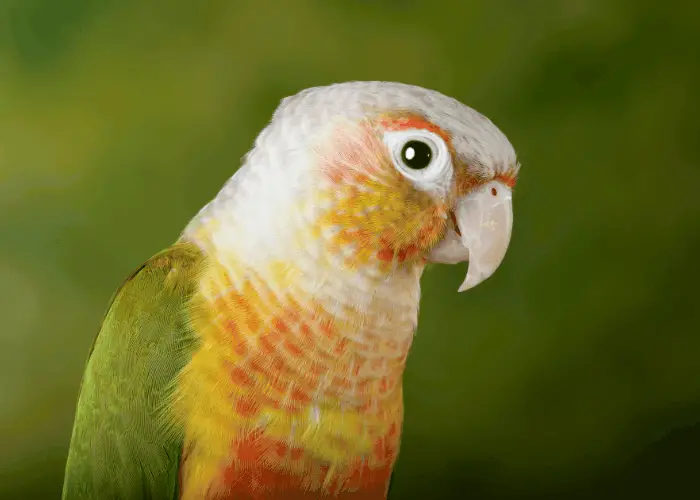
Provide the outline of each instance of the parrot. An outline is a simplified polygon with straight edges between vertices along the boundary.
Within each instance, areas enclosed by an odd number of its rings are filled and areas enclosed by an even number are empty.
[[[399,451],[404,418],[403,374],[418,322],[421,277],[427,265],[468,263],[467,274],[458,291],[471,289],[491,276],[503,261],[511,238],[513,219],[512,196],[521,166],[511,143],[490,119],[450,96],[418,86],[387,81],[352,81],[308,88],[283,99],[223,187],[190,221],[172,245],[150,258],[130,275],[113,295],[88,355],[78,397],[62,488],[62,500],[100,499],[215,500],[386,499]]]

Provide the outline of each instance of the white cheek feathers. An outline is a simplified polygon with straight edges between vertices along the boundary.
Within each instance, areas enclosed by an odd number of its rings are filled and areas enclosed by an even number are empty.
[[[414,185],[417,190],[427,192],[436,198],[444,198],[449,191],[453,176],[452,158],[446,143],[439,135],[426,130],[414,129],[412,130],[388,131],[384,133],[383,140],[388,149],[395,168]]]

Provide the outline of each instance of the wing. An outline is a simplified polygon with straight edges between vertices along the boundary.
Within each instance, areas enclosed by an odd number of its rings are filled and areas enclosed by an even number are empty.
[[[187,310],[188,300],[194,291],[203,259],[199,250],[191,244],[176,244],[152,258],[128,278],[112,299],[100,330],[91,350],[82,381],[65,475],[62,499],[67,500],[89,499],[110,500],[156,499],[169,500],[177,497],[179,460],[183,435],[169,417],[168,411],[176,376],[189,359],[196,344],[196,338],[188,320]]]

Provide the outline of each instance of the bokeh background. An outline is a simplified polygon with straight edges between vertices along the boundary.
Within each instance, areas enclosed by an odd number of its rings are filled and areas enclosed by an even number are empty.
[[[700,421],[700,194],[699,125],[700,47],[693,33],[700,30],[699,3],[608,0],[455,1],[367,0],[206,1],[162,0],[0,0],[0,318],[0,498],[58,498],[76,398],[85,358],[111,293],[132,269],[175,239],[188,220],[231,175],[282,97],[312,86],[347,80],[396,80],[437,89],[479,109],[501,126],[518,150],[523,167],[515,199],[516,221],[511,250],[497,275],[473,291],[456,294],[465,270],[439,266],[425,274],[420,326],[405,378],[407,423],[391,499],[599,498],[650,495],[660,498],[699,498]]]

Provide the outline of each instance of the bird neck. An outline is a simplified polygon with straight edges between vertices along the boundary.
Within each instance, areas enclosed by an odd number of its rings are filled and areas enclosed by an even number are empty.
[[[271,237],[254,229],[249,219],[241,226],[225,215],[241,211],[219,210],[219,217],[200,218],[182,237],[198,245],[208,259],[190,308],[190,318],[201,344],[179,378],[176,413],[184,424],[192,471],[203,471],[199,482],[206,488],[226,481],[220,474],[222,464],[230,464],[233,469],[251,460],[238,449],[250,439],[266,449],[290,449],[301,454],[299,459],[272,457],[269,468],[291,474],[303,467],[305,488],[323,492],[333,484],[349,484],[357,477],[384,490],[397,455],[403,417],[402,378],[417,321],[422,262],[406,262],[350,268],[337,261],[337,254],[328,250],[324,239],[305,240],[302,224],[286,224],[299,214],[281,213],[277,223],[285,228]],[[182,498],[204,498],[193,485],[193,489]],[[259,224],[274,234],[276,227]]]
[[[221,248],[214,244],[216,238],[201,238],[196,241],[209,257],[211,265],[202,278],[199,296],[205,307],[211,311],[209,331],[212,341],[228,348],[224,359],[236,366],[235,372],[252,376],[252,381],[267,385],[274,383],[280,400],[293,411],[310,404],[338,404],[346,408],[380,413],[383,400],[392,398],[400,390],[401,380],[417,321],[420,292],[419,281],[424,266],[417,263],[405,263],[383,272],[376,268],[348,269],[335,263],[331,256],[317,255],[307,252],[292,252],[289,260],[275,259],[264,261],[247,256],[231,247]]]

